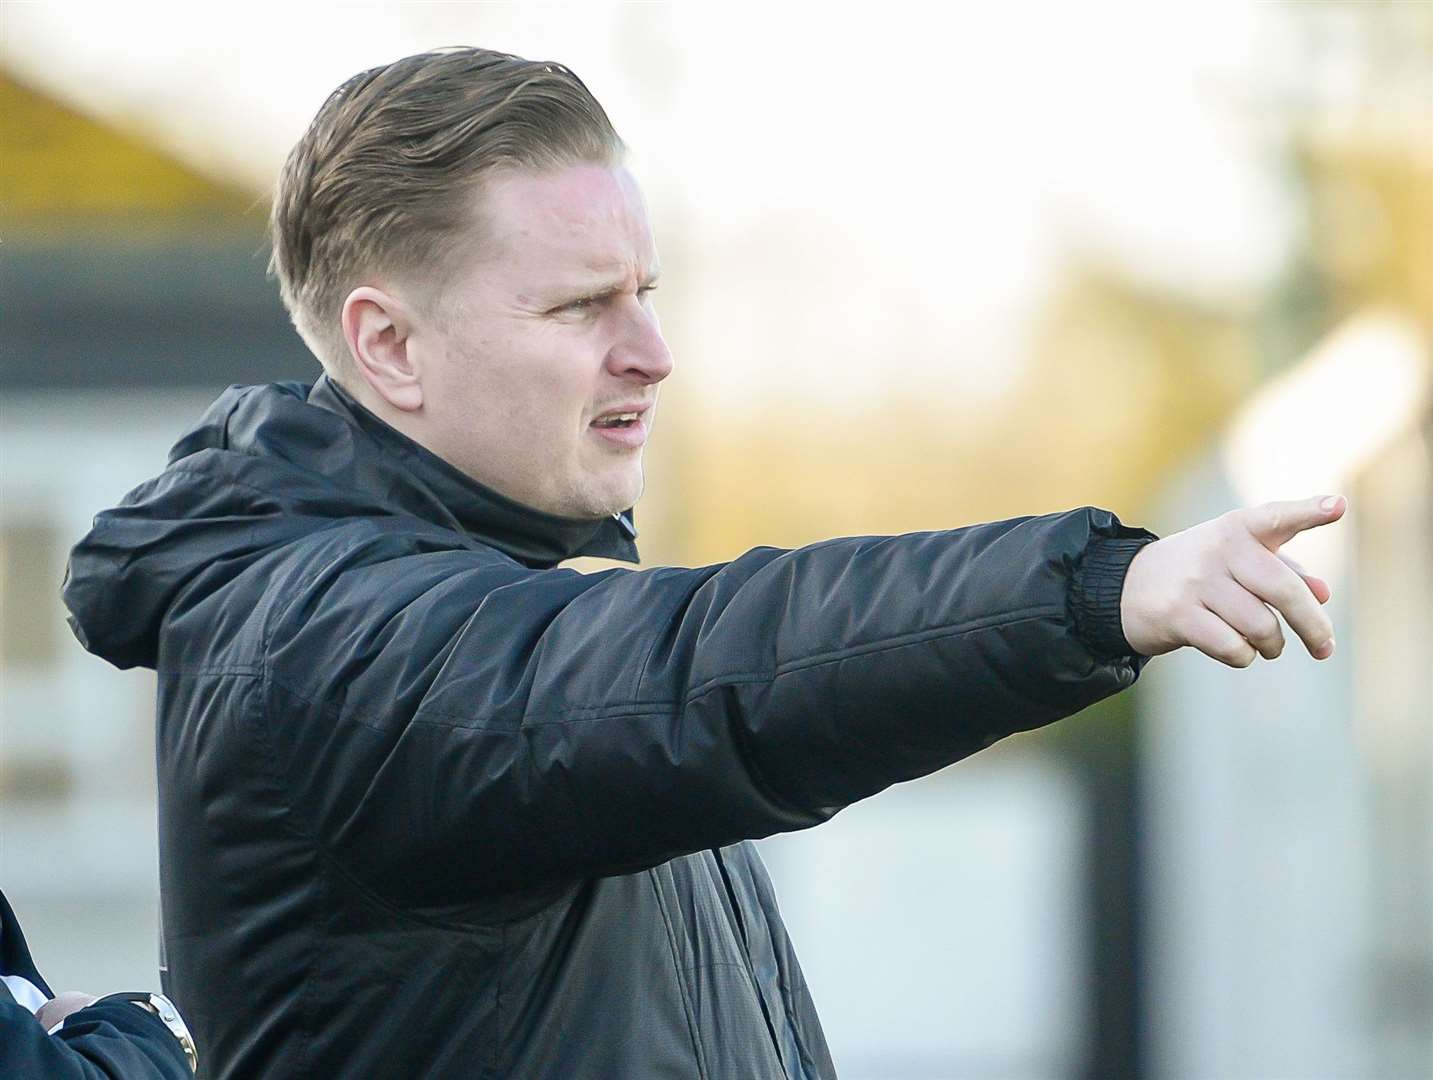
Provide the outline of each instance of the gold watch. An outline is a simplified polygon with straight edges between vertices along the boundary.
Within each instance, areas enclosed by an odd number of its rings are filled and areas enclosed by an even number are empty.
[[[108,995],[93,1004],[99,1004],[110,1001],[125,1001],[154,1015],[161,1021],[180,1044],[192,1074],[197,1072],[197,1051],[192,1036],[177,1009],[167,996],[156,992],[128,992]]]

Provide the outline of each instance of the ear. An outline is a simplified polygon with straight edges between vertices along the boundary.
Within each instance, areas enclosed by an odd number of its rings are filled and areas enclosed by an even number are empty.
[[[374,287],[363,286],[353,290],[346,299],[341,314],[342,329],[355,367],[360,377],[377,396],[395,408],[405,412],[416,412],[423,404],[421,373],[409,357],[408,340],[415,324],[411,310],[394,296]]]

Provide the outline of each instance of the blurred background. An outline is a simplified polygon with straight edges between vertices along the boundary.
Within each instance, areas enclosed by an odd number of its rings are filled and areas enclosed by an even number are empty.
[[[843,1078],[1411,1079],[1433,1077],[1433,4],[1424,2],[942,5],[592,4],[570,6],[443,3],[304,5],[4,4],[0,28],[0,875],[50,983],[99,993],[158,984],[151,672],[116,672],[83,652],[67,630],[57,593],[68,550],[99,510],[162,467],[169,444],[226,385],[318,374],[265,277],[267,197],[283,157],[331,88],[360,69],[441,44],[476,44],[567,63],[590,85],[633,150],[666,267],[657,305],[675,355],[638,517],[646,565],[722,561],[753,545],[946,527],[1095,503],[1165,535],[1242,504],[1340,491],[1351,497],[1348,517],[1285,548],[1332,584],[1338,655],[1315,664],[1292,634],[1284,657],[1240,672],[1184,652],[1153,660],[1132,692],[845,811],[825,827],[762,842]]]

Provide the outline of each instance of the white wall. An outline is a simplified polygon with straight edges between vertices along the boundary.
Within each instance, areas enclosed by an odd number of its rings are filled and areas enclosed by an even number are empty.
[[[815,830],[769,838],[760,844],[841,1076],[849,1080],[905,1080],[966,1077],[1041,1080],[1074,1076],[1086,1057],[1090,964],[1084,948],[1089,916],[1084,903],[1085,808],[1076,779],[1042,756],[1001,754],[973,758],[932,777],[895,787],[846,810]]]
[[[72,988],[99,994],[125,989],[158,988],[158,883],[153,752],[153,672],[121,672],[83,651],[64,624],[59,592],[67,549],[88,530],[93,515],[163,467],[169,447],[209,402],[202,397],[110,394],[50,396],[8,393],[0,407],[0,529],[32,524],[53,530],[58,546],[38,583],[32,582],[22,592],[39,598],[32,609],[0,612],[12,632],[53,633],[58,644],[51,662],[7,666],[0,681],[0,754],[8,790],[0,810],[0,882],[20,919],[41,972],[56,990]],[[36,791],[22,777],[47,771],[62,779],[54,792]]]

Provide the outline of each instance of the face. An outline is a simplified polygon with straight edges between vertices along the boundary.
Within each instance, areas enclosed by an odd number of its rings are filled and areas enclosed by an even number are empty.
[[[672,358],[661,335],[652,296],[658,274],[657,255],[641,192],[627,169],[585,163],[546,173],[506,172],[484,184],[481,206],[484,227],[474,232],[476,253],[451,282],[438,321],[408,342],[422,377],[421,442],[475,479],[528,506],[564,517],[595,519],[633,507],[643,488],[643,450],[652,429],[659,383],[672,371]]]

